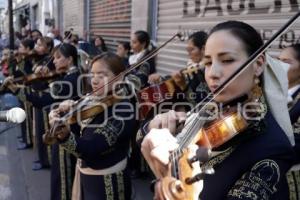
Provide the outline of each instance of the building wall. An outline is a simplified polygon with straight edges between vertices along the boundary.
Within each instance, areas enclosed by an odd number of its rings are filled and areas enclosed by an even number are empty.
[[[84,29],[84,9],[85,1],[83,0],[63,0],[63,7],[62,11],[63,17],[63,31],[70,30],[72,27],[73,29],[75,34],[79,34],[77,35],[82,36]]]
[[[132,0],[90,0],[89,9],[90,13],[89,14],[89,27],[90,31],[89,34],[91,39],[98,35],[102,36],[105,40],[106,44],[111,51],[115,51],[116,46],[118,41],[130,41],[131,25],[131,18]]]
[[[207,31],[219,22],[230,20],[241,20],[254,26],[261,34],[265,41],[269,39],[279,28],[285,24],[292,15],[299,11],[300,1],[290,0],[218,0],[214,1],[198,0],[158,0],[158,25],[157,36],[158,44],[161,44],[170,38],[180,30],[184,35],[184,41],[179,41],[179,40],[172,42],[165,48],[159,54],[157,58],[157,65],[158,71],[162,74],[169,74],[173,71],[177,71],[182,68],[186,67],[187,55],[185,48],[186,46],[186,41],[189,35],[196,31],[201,30]],[[277,54],[282,47],[300,41],[300,24],[299,19],[292,28],[277,41],[274,42],[269,52],[272,54]]]
[[[143,30],[148,31],[149,19],[149,0],[132,0],[132,8],[131,27],[131,32],[133,33],[137,30]]]

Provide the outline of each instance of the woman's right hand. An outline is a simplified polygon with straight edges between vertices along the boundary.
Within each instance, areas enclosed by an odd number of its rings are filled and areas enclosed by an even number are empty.
[[[49,123],[51,127],[55,122],[56,121],[60,120],[60,114],[63,113],[69,112],[72,107],[75,103],[75,101],[71,100],[66,100],[62,102],[61,102],[57,108],[52,110],[51,111],[48,116],[49,118]]]
[[[47,75],[49,72],[50,71],[48,67],[41,66],[37,66],[34,72],[36,74]]]
[[[74,100],[67,100],[63,101],[63,102],[59,104],[58,110],[63,113],[69,112],[73,106],[74,106],[75,102]]]
[[[54,123],[60,119],[60,113],[58,109],[54,109],[52,110],[51,110],[48,116],[49,120],[49,123],[51,127],[55,124]]]

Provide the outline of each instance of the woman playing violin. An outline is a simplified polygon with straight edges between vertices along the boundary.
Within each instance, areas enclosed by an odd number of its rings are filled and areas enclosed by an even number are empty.
[[[18,49],[18,54],[16,58],[17,58],[17,63],[18,63],[15,69],[13,69],[13,75],[15,78],[18,77],[31,74],[33,73],[32,66],[33,66],[32,63],[31,59],[28,57],[31,53],[32,54],[34,47],[34,41],[30,39],[25,39],[23,40],[22,40]]]
[[[23,40],[22,40],[16,53],[15,57],[13,57],[7,58],[8,71],[10,76],[7,77],[4,81],[2,88],[6,88],[10,90],[11,92],[15,92],[17,89],[17,87],[15,87],[11,84],[14,79],[14,78],[23,77],[29,75],[33,73],[32,68],[33,67],[32,60],[24,56],[26,55],[34,49],[34,44],[33,40],[29,39],[25,39]],[[30,106],[28,101],[24,100],[21,99],[21,103],[24,108],[28,114],[26,119],[24,123],[22,123],[22,132],[20,144],[18,145],[18,149],[23,149],[28,148],[32,146],[32,123],[31,106]],[[30,90],[28,87],[26,90]]]
[[[184,92],[187,99],[195,103],[203,98],[206,94],[208,90],[204,80],[204,67],[202,61],[204,54],[204,46],[207,38],[207,34],[203,31],[198,31],[189,36],[187,45],[186,49],[189,58],[187,62],[187,66],[186,71],[191,70],[191,71],[195,68],[200,69],[192,73],[185,74],[184,83],[187,86]],[[158,74],[157,73],[149,75],[149,84],[158,84],[165,80]],[[176,81],[182,79],[182,72],[176,72],[172,74],[172,78]],[[175,98],[174,102],[182,101],[183,100],[178,98],[174,97]],[[181,84],[175,83],[180,87],[182,86],[182,82]],[[196,96],[196,98],[189,98],[192,96]]]
[[[284,117],[288,115],[283,94],[274,90],[277,98],[281,98],[283,102],[274,106],[272,99],[268,98],[269,92],[265,88],[271,82],[262,82],[267,72],[266,59],[265,55],[261,55],[243,72],[234,80],[218,95],[214,96],[214,100],[222,111],[238,104],[245,105],[245,102],[258,103],[260,108],[252,114],[260,114],[258,118],[246,118],[248,126],[240,133],[222,144],[211,149],[209,160],[201,163],[202,170],[212,167],[216,173],[202,177],[203,188],[199,196],[200,199],[214,200],[221,199],[288,199],[288,193],[285,175],[292,164],[293,157],[292,150],[293,138],[290,134],[290,124],[285,124]],[[264,43],[255,29],[249,25],[239,21],[228,21],[217,25],[211,30],[205,46],[204,60],[205,70],[205,79],[209,89],[213,92],[259,48]],[[142,152],[158,179],[166,176],[169,162],[169,152],[177,148],[180,139],[176,140],[173,135],[177,134],[177,125],[186,119],[186,113],[170,111],[163,114],[157,115],[144,129],[146,136],[142,143]],[[157,182],[155,199],[165,199],[160,189],[161,182]],[[275,112],[274,107],[281,108],[280,112]]]
[[[207,37],[207,33],[206,33],[203,31],[198,31],[189,36],[186,48],[188,55],[187,67],[194,67],[203,68],[203,64],[201,62],[203,58],[204,51],[204,47]],[[159,74],[155,73],[149,76],[149,78],[148,82],[151,84],[155,84],[160,82],[161,81],[161,77]]]
[[[53,61],[55,67],[55,71],[62,76],[60,76],[49,84],[49,88],[42,91],[38,91],[32,90],[30,93],[21,89],[18,95],[30,102],[35,107],[38,147],[39,151],[38,152],[39,162],[33,164],[33,169],[36,170],[46,167],[48,163],[47,158],[47,150],[42,141],[42,135],[49,129],[47,116],[53,103],[60,102],[67,99],[78,97],[81,87],[79,79],[80,74],[77,65],[77,51],[75,47],[69,44],[62,44],[54,48]],[[72,177],[72,173],[74,173],[75,162],[75,158],[74,158],[57,145],[53,145],[51,149],[51,199],[66,199],[70,198],[70,190],[72,182],[72,179],[67,177]],[[36,71],[40,70],[40,73],[48,73],[48,68],[42,68],[37,67]],[[43,81],[39,81],[40,84]]]
[[[37,56],[34,60],[34,64],[36,67],[39,66],[43,66],[48,63],[47,67],[53,70],[54,66],[50,61],[49,63],[49,57],[51,57],[51,55],[50,55],[53,49],[54,45],[52,38],[48,37],[44,36],[46,37],[42,37],[38,38],[35,47],[35,51],[37,55]]]
[[[114,199],[131,199],[131,184],[129,174],[127,167],[127,159],[129,151],[129,146],[131,134],[136,130],[137,123],[132,105],[132,99],[127,97],[123,97],[119,95],[121,99],[113,104],[106,107],[103,112],[97,114],[93,117],[78,122],[81,127],[81,131],[76,130],[73,125],[70,131],[69,125],[65,125],[64,131],[60,131],[56,132],[56,136],[59,141],[61,146],[78,157],[76,173],[73,189],[73,194],[72,199],[76,200],[83,199],[95,200]],[[101,99],[104,99],[111,94],[116,95],[110,84],[104,89],[104,84],[113,79],[126,69],[121,58],[114,54],[110,53],[104,53],[94,58],[92,62],[91,77],[91,83],[94,93],[90,98],[93,99],[90,106],[97,105]],[[51,111],[49,115],[50,120],[50,124],[53,128],[59,119],[61,112],[65,113],[72,110],[72,101],[62,102],[57,109]],[[123,91],[123,87],[118,88]],[[125,108],[128,112],[123,112]]]
[[[37,92],[25,93],[26,99],[30,101],[35,107],[42,108],[55,102],[57,102],[73,97],[78,96],[77,92],[80,87],[77,82],[77,80],[80,74],[77,65],[77,52],[76,48],[68,44],[64,44],[57,46],[54,50],[54,58],[53,62],[55,66],[55,72],[62,75],[54,81],[49,84],[49,91],[42,92],[42,95]],[[49,68],[43,66],[39,66],[41,67],[36,68],[36,73],[43,73],[47,74],[49,72]],[[71,83],[69,84],[65,82]]]

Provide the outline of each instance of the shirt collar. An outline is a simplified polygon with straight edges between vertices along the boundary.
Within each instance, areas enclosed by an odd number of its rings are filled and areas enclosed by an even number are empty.
[[[297,85],[289,89],[288,90],[288,96],[292,97],[295,92],[300,88],[300,84]]]

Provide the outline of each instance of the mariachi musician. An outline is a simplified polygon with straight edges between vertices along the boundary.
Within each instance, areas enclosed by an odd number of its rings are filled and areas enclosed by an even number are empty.
[[[189,58],[187,62],[187,69],[191,68],[195,68],[199,69],[196,74],[195,72],[189,76],[185,76],[186,79],[185,84],[188,85],[185,92],[186,93],[186,97],[189,101],[193,101],[195,103],[202,99],[205,94],[206,94],[207,88],[206,84],[204,84],[204,67],[202,61],[204,54],[204,47],[207,37],[207,33],[203,31],[198,31],[189,36],[187,45],[186,49]],[[155,73],[149,76],[149,81],[148,79],[149,84],[159,84],[165,79],[169,78],[169,76],[162,78],[159,74]],[[178,73],[174,73],[173,75],[176,80],[176,76],[181,75]],[[196,97],[197,98],[192,98],[192,97],[191,93],[195,93]],[[197,93],[194,92],[197,91]],[[178,99],[175,100],[178,101]]]
[[[290,200],[299,200],[300,198],[300,139],[300,83],[300,44],[295,44],[285,48],[281,53],[279,59],[286,63],[290,66],[286,68],[288,76],[289,85],[288,96],[289,107],[291,120],[294,132],[295,142],[295,147],[294,147],[296,155],[295,166],[291,169],[287,175],[288,182],[289,186],[290,196]]]
[[[165,199],[165,196],[174,195],[173,200],[181,194],[190,198],[176,198],[180,199],[205,199],[209,200],[228,199],[288,199],[288,193],[285,175],[293,163],[293,155],[292,146],[294,142],[284,94],[284,78],[278,66],[279,62],[263,54],[259,56],[235,79],[222,90],[218,89],[253,53],[263,45],[263,41],[255,29],[246,23],[235,21],[227,21],[217,25],[211,30],[205,46],[204,62],[205,68],[205,79],[209,88],[213,93],[219,91],[213,99],[216,103],[206,104],[201,112],[197,113],[195,119],[191,114],[183,131],[175,138],[172,134],[176,135],[178,126],[188,115],[184,112],[178,112],[170,111],[166,113],[157,115],[143,128],[146,135],[142,143],[142,152],[159,181],[155,184],[155,199]],[[189,164],[198,160],[199,155],[194,154],[192,158],[178,159],[177,154],[189,156],[185,154],[189,144],[196,144],[209,149],[207,158],[201,164],[201,172],[194,177],[192,173],[197,166],[189,172],[176,168],[180,164]],[[238,109],[237,105],[244,107],[248,103],[255,108],[253,113],[246,110],[238,118],[231,118],[238,113],[231,110]],[[222,114],[216,112],[217,120],[203,125],[203,121],[211,117],[212,111],[221,109]],[[187,179],[180,179],[179,183],[170,178],[168,174],[176,174],[171,177],[178,178],[178,173]],[[188,187],[190,193],[181,193]],[[234,134],[229,137],[223,138],[226,134]],[[174,186],[169,190],[169,181]],[[267,59],[270,64],[265,65]],[[170,151],[173,152],[170,160]],[[175,169],[179,169],[172,171],[167,169]],[[191,174],[186,176],[186,172]]]
[[[78,106],[74,101],[66,101],[59,105],[57,109],[51,111],[49,115],[50,120],[50,124],[53,130],[53,137],[59,142],[61,147],[74,154],[77,158],[76,174],[74,182],[72,200],[92,199],[131,199],[131,182],[127,165],[127,160],[129,149],[130,137],[138,127],[137,120],[135,114],[134,100],[133,96],[129,96],[131,89],[126,86],[128,84],[112,85],[112,80],[121,80],[121,74],[125,69],[121,58],[114,54],[110,53],[103,53],[94,58],[91,64],[91,83],[93,91],[90,95],[82,99],[83,105],[82,109],[87,109],[87,116],[81,115],[83,118],[78,118],[77,125],[80,125],[80,129],[76,128],[76,124],[70,127],[67,123],[58,124],[61,122],[61,113],[70,112]],[[100,111],[92,111],[96,107],[100,107]]]
[[[42,91],[34,91],[28,92],[23,89],[19,90],[19,96],[32,103],[35,108],[42,109],[48,113],[53,103],[62,101],[68,99],[78,97],[81,87],[79,79],[80,74],[77,65],[77,51],[75,47],[69,44],[62,43],[53,49],[53,62],[55,66],[55,72],[51,71],[43,65],[36,68],[36,74],[41,74],[39,78],[39,83],[43,83],[43,78],[47,79],[50,72],[56,74],[56,78],[49,83],[49,88]],[[74,172],[74,158],[57,145],[53,145],[51,149],[51,199],[57,200],[70,198],[70,193],[72,182],[72,175]],[[40,130],[39,134],[42,136],[48,128],[48,124],[47,115],[43,115],[45,122],[44,127],[44,131]]]
[[[34,50],[34,44],[33,40],[29,39],[25,39],[23,40],[22,40],[17,51],[13,52],[15,53],[9,57],[8,68],[9,75],[4,81],[1,87],[2,89],[7,88],[13,92],[17,89],[11,86],[10,83],[13,79],[17,79],[21,77],[27,76],[32,74],[33,72],[32,67],[33,69],[32,56],[34,56],[35,55]],[[26,120],[22,125],[22,132],[21,139],[20,137],[21,142],[18,147],[18,149],[23,149],[28,148],[32,146],[32,115],[31,106],[29,102],[27,101],[23,101],[21,100],[23,106],[27,114],[27,116]]]

